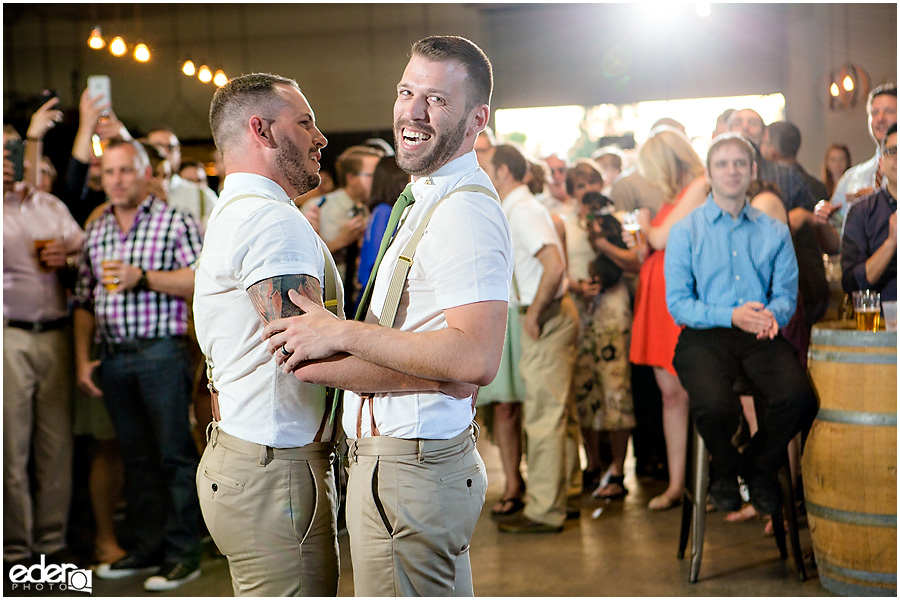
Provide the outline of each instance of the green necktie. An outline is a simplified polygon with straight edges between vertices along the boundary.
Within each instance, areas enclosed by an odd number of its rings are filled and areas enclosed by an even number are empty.
[[[364,319],[368,309],[371,298],[372,289],[375,281],[378,269],[385,253],[393,239],[396,230],[401,217],[407,207],[416,202],[411,189],[412,182],[403,191],[394,205],[389,218],[381,243],[379,250],[354,319],[360,321]]]

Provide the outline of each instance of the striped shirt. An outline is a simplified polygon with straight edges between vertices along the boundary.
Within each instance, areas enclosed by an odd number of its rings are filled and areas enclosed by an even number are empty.
[[[786,326],[795,312],[798,292],[798,266],[789,229],[786,225],[769,217],[746,203],[736,220],[716,205],[711,193],[704,204],[671,227],[666,246],[664,269],[668,310],[677,324],[696,329],[730,328],[733,309],[751,301],[761,302],[773,314],[780,328]]]
[[[103,258],[109,256],[117,256],[125,263],[140,267],[147,271],[171,271],[193,266],[199,256],[202,244],[197,221],[191,216],[169,205],[150,194],[138,207],[135,219],[129,231],[122,231],[111,207],[92,223],[85,232],[85,243],[72,305],[94,312],[97,327],[96,338],[98,342],[118,342],[140,338],[155,338],[186,334],[189,307],[184,299],[145,289],[131,289],[121,293],[109,294],[101,283]]]

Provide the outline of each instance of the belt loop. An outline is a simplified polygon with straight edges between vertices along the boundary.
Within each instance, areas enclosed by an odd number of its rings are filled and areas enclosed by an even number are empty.
[[[358,455],[357,453],[358,449],[357,447],[358,439],[354,439],[353,442],[348,445],[348,459],[353,461],[354,463],[358,463]]]
[[[473,441],[477,443],[478,438],[479,440],[480,434],[480,427],[477,421],[473,420],[472,423],[472,431]]]
[[[417,459],[419,463],[424,462],[425,456],[425,441],[420,438],[417,442],[418,450]]]
[[[274,454],[271,447],[267,446],[260,446],[260,459],[259,466],[263,467],[267,466],[274,458]]]
[[[209,445],[214,449],[217,443],[218,431],[217,423],[214,421],[210,421],[206,429],[206,440]]]

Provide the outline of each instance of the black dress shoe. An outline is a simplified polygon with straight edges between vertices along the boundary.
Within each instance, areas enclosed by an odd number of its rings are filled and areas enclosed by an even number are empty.
[[[733,512],[739,510],[742,506],[739,483],[735,476],[718,478],[712,481],[709,486],[708,495],[708,499],[717,510],[725,512]]]
[[[497,524],[499,531],[506,533],[560,533],[563,529],[563,525],[555,526],[530,520],[522,514],[515,515],[515,517]]]
[[[781,489],[776,477],[773,473],[766,471],[759,471],[750,476],[747,482],[750,496],[750,502],[758,513],[765,515],[772,515],[777,513],[782,507],[782,496]]]

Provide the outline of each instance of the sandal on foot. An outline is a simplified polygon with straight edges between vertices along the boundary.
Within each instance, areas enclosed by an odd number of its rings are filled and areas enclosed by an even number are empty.
[[[628,490],[624,485],[624,475],[610,475],[606,484],[598,488],[591,494],[594,498],[610,500],[623,498],[628,494]],[[621,489],[619,491],[609,492],[610,488],[615,488],[616,486]]]
[[[681,504],[682,502],[682,497],[680,496],[673,498],[664,494],[654,497],[648,504],[648,509],[654,511],[663,511],[668,510]]]
[[[740,522],[761,519],[762,517],[751,504],[747,503],[740,510],[728,513],[724,519],[728,522]]]
[[[499,517],[509,516],[517,513],[524,508],[524,502],[519,498],[504,498],[499,501],[499,503],[491,510],[492,516]]]

